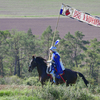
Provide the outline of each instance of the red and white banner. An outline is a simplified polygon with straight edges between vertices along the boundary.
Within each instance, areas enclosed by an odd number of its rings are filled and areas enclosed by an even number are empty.
[[[95,17],[87,13],[85,13],[81,11],[71,7],[67,5],[62,4],[60,12],[60,15],[69,16],[70,17],[78,20],[89,24],[95,26],[100,27],[100,17]]]

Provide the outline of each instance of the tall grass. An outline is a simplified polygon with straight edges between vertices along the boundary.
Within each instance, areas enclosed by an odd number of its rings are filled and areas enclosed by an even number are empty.
[[[46,86],[45,84],[42,89],[42,85],[41,87],[38,82],[36,83],[33,82],[33,85],[30,87],[32,88],[30,88],[25,85],[26,88],[21,88],[21,87],[20,85],[18,89],[18,87],[16,88],[11,88],[11,87],[5,90],[6,89],[0,90],[0,100],[99,100],[100,96],[99,97],[100,93],[100,88],[99,86],[95,86],[95,87],[89,84],[87,88],[84,83],[80,78],[80,81],[79,81],[75,84],[71,86],[68,87],[67,88],[65,84],[61,85],[52,85],[48,82],[47,81]],[[37,87],[35,84],[37,84],[38,83]]]

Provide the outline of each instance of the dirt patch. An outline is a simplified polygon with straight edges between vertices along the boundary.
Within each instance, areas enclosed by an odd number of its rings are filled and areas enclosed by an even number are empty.
[[[57,18],[0,18],[0,30],[8,30],[17,29],[19,31],[23,31],[27,32],[30,27],[32,31],[32,32],[34,35],[38,35],[41,36],[44,31],[45,31],[48,26],[51,26],[52,30],[54,31],[56,27],[57,22]],[[85,36],[85,38],[83,39],[90,40],[96,38],[99,40],[100,40],[100,28],[93,26],[88,25],[87,23],[83,23],[78,21],[74,19],[68,18],[60,18],[59,21],[57,30],[59,31],[59,34],[62,39],[65,35],[65,33],[66,35],[69,31],[73,36],[75,32],[78,31],[82,32]]]
[[[0,90],[7,89],[25,89],[25,88],[29,89],[36,88],[36,86],[28,86],[16,85],[0,85]]]

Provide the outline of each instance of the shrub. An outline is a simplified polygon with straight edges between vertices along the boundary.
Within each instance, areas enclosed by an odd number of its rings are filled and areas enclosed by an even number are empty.
[[[35,91],[34,94],[37,94],[37,97],[42,98],[45,100],[94,100],[93,94],[92,96],[89,92],[90,91],[87,91],[88,88],[83,85],[83,81],[80,80],[80,81],[72,86],[66,87],[66,85],[57,85],[59,86],[55,85],[51,85],[50,83],[45,86],[40,90]]]
[[[0,78],[0,84],[4,85],[5,83],[5,79],[4,78]]]
[[[6,77],[6,83],[13,84],[17,84],[18,85],[23,84],[23,80],[17,76],[12,76],[10,77]]]
[[[38,78],[39,77],[31,77],[27,79],[24,81],[25,86],[26,85],[28,85],[33,86],[31,85],[41,86],[41,84]]]
[[[5,77],[0,79],[0,84],[7,84],[11,85],[14,84],[18,85],[23,84],[23,80],[17,76],[11,76],[9,77]]]
[[[100,86],[96,86],[95,91],[97,92],[95,93],[100,93]]]

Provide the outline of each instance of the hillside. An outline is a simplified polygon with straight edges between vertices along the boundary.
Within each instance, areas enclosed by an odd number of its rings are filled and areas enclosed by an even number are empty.
[[[80,10],[91,14],[92,15],[96,16],[100,16],[100,0],[0,0],[0,17],[57,17],[59,13],[59,9],[61,8],[61,4],[63,3],[67,5],[69,5],[75,8]]]
[[[42,34],[47,27],[50,26],[51,26],[52,30],[54,31],[56,27],[57,22],[57,18],[0,18],[0,23],[3,23],[1,24],[0,25],[0,30],[8,30],[17,29],[19,31],[23,31],[27,32],[30,27],[31,29],[33,34],[36,35],[40,35],[38,36],[42,35]],[[62,39],[65,35],[66,34],[69,32],[74,35],[75,32],[78,31],[82,32],[85,36],[85,39],[88,40],[96,38],[99,40],[100,40],[100,28],[93,26],[88,25],[87,23],[83,23],[78,21],[74,19],[68,18],[60,18],[59,21],[57,30],[59,31],[60,37],[62,37]]]

